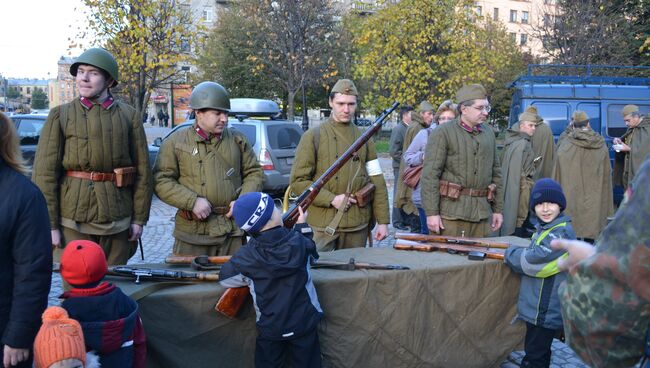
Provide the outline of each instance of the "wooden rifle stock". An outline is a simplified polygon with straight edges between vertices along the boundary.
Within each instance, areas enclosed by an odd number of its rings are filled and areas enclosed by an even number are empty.
[[[450,253],[468,254],[477,251],[477,247],[446,243],[424,242],[426,243],[412,241],[408,240],[398,239],[394,245],[394,249],[401,250],[409,250],[431,252],[440,250],[449,252]],[[480,250],[480,252],[484,253],[486,258],[502,260],[504,259],[505,251],[502,249],[485,248]]]
[[[292,228],[298,220],[299,214],[299,205],[305,212],[320,191],[331,178],[353,157],[356,152],[372,138],[372,136],[380,130],[384,122],[393,111],[400,105],[399,102],[394,102],[392,106],[382,112],[377,118],[371,127],[366,130],[335,162],[298,197],[296,201],[283,216],[283,223],[285,227]],[[234,318],[246,301],[248,293],[248,287],[242,287],[240,288],[232,288],[225,290],[214,309],[230,318]]]
[[[477,247],[506,249],[511,245],[504,242],[491,241],[483,239],[447,236],[428,234],[421,234],[401,232],[395,232],[395,238],[398,239],[409,240],[423,242],[443,243],[454,244]]]
[[[224,264],[230,260],[231,256],[193,256],[175,255],[171,255],[165,258],[165,263],[169,264],[184,265],[188,265],[192,263],[195,259],[199,258],[206,263],[215,264]]]

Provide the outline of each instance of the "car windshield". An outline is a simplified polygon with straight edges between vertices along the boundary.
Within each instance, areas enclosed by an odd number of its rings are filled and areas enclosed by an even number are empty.
[[[281,125],[275,125],[267,126],[267,130],[269,139],[269,143],[272,149],[291,149],[297,147],[301,137],[302,132],[298,126],[294,124],[283,124]]]

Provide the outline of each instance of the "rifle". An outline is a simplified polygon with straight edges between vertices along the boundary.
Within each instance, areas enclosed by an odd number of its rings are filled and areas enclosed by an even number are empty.
[[[196,256],[174,255],[173,254],[165,258],[165,263],[169,264],[180,265],[191,265],[192,268],[196,270],[215,270],[220,269],[220,265],[221,265],[227,262],[231,259],[231,256]]]
[[[283,225],[288,228],[292,228],[298,220],[299,214],[298,207],[301,207],[305,212],[324,186],[356,153],[361,148],[371,139],[373,135],[381,129],[383,123],[394,110],[400,105],[399,102],[394,102],[392,106],[382,112],[376,119],[372,126],[363,133],[336,161],[297,198],[295,202],[283,216]],[[240,288],[228,288],[221,297],[215,309],[219,312],[230,318],[234,318],[237,314],[246,300],[248,293],[237,289],[247,288],[244,287]]]
[[[400,239],[398,239],[393,247],[398,250],[411,250],[429,252],[440,250],[453,254],[457,254],[468,255],[470,260],[482,260],[486,258],[504,260],[505,250],[497,248],[487,248],[477,251],[477,248],[472,246],[444,243],[438,243],[428,242],[424,243]]]
[[[411,240],[414,241],[425,242],[442,243],[463,245],[477,247],[507,249],[511,244],[504,242],[491,241],[482,239],[458,237],[436,235],[428,234],[430,235],[402,232],[395,232],[395,239]]]
[[[322,260],[318,260],[311,263],[311,268],[327,268],[350,271],[353,271],[357,269],[392,270],[409,270],[409,267],[399,265],[383,264],[371,263],[357,262],[354,258],[350,258],[349,262],[341,262]]]
[[[165,269],[158,269],[144,268],[125,266],[110,266],[107,273],[109,275],[124,277],[135,277],[134,283],[139,284],[141,278],[150,279],[174,280],[187,281],[219,281],[218,273],[195,272],[181,271]]]

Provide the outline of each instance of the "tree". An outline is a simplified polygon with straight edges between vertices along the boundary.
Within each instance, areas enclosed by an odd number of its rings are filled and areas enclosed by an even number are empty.
[[[501,25],[476,15],[474,11],[474,1],[440,0],[403,0],[398,3],[379,10],[373,15],[350,22],[353,26],[355,53],[355,78],[369,81],[369,88],[363,91],[366,106],[376,112],[396,100],[406,104],[414,105],[426,99],[435,105],[454,97],[456,90],[466,83],[483,83],[490,93],[505,87],[497,82],[498,76],[505,75],[507,70],[517,73],[522,66],[522,56]]]
[[[15,99],[21,96],[21,95],[17,88],[15,87],[9,87],[7,90],[6,94],[8,99]]]
[[[336,13],[330,0],[243,0],[233,5],[229,18],[240,18],[223,20],[232,24],[217,31],[218,39],[216,50],[220,47],[234,59],[228,64],[218,60],[214,65],[217,75],[233,77],[239,70],[240,75],[249,73],[262,80],[262,86],[268,86],[267,82],[276,86],[266,91],[278,91],[286,100],[287,117],[292,120],[295,110],[295,96],[304,87],[328,80],[336,74],[336,65],[331,53],[336,47],[337,35],[335,17]],[[243,88],[249,89],[251,79],[242,77]],[[238,80],[231,79],[234,83],[229,88],[238,90]],[[240,34],[228,37],[233,31]],[[243,55],[241,50],[245,50],[248,55]],[[234,25],[240,25],[239,31]],[[230,33],[219,33],[228,30]]]
[[[48,108],[49,103],[47,95],[39,88],[35,88],[34,92],[32,93],[31,102],[31,107],[34,109],[44,109]]]
[[[648,59],[643,57],[642,45],[650,30],[650,24],[647,19],[650,15],[650,0],[606,0],[586,1],[558,0],[556,7],[557,15],[552,19],[549,15],[539,28],[535,29],[536,36],[543,40],[543,49],[553,58],[555,63],[568,64],[610,64],[631,65],[648,64]]]
[[[90,10],[88,29],[97,36],[95,43],[108,49],[117,59],[120,75],[116,93],[123,93],[132,105],[142,113],[146,107],[152,88],[166,87],[180,79],[179,63],[189,60],[189,53],[197,41],[197,35],[202,29],[194,25],[189,7],[183,6],[184,2],[175,0],[160,0],[156,1],[138,0],[82,0]],[[82,31],[79,38],[84,38],[87,34]]]

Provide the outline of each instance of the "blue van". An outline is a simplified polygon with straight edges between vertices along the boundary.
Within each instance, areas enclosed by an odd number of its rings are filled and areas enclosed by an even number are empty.
[[[622,136],[627,129],[621,114],[623,107],[629,103],[639,106],[641,115],[650,115],[650,67],[639,66],[635,67],[618,66],[533,64],[528,66],[527,74],[519,77],[509,86],[514,89],[509,118],[509,127],[517,122],[519,114],[531,105],[535,106],[539,114],[550,127],[556,141],[569,123],[574,110],[584,110],[590,118],[590,126],[605,138],[607,145],[611,148],[613,138]],[[615,188],[615,200],[618,204],[622,195],[622,188]],[[613,163],[614,152],[610,150],[610,157]]]

